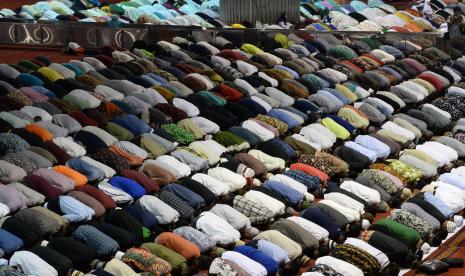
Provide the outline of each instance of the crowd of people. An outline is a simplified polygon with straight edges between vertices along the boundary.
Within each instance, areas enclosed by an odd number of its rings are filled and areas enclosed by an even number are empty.
[[[0,64],[0,231],[1,273],[8,275],[297,275],[398,275],[401,268],[434,269],[423,262],[424,256],[462,226],[465,203],[465,94],[463,46],[455,48],[448,54],[434,47],[431,41],[424,39],[400,41],[384,36],[364,38],[348,42],[332,35],[316,38],[304,33],[273,34],[264,45],[241,44],[226,33],[209,42],[194,33],[190,38],[178,37],[151,45],[138,40],[129,51],[110,45],[61,64],[42,56],[12,64]]]
[[[304,28],[312,30],[328,31],[335,30],[362,31],[370,31],[383,32],[387,31],[402,32],[424,32],[435,31],[447,33],[450,26],[456,25],[457,15],[462,15],[465,11],[465,6],[461,1],[421,0],[405,10],[397,10],[393,5],[387,4],[380,0],[360,1],[346,1],[345,5],[333,0],[315,1],[302,0],[300,6],[300,18],[289,20],[284,13],[274,22],[232,22],[228,24],[220,19],[220,5],[219,0],[137,0],[123,1],[119,3],[95,0],[54,0],[52,1],[39,1],[32,5],[25,5],[15,10],[7,9],[0,9],[0,18],[20,18],[44,21],[71,21],[109,23],[114,20],[121,24],[153,24],[158,25],[199,26],[207,28],[254,28],[277,29]]]

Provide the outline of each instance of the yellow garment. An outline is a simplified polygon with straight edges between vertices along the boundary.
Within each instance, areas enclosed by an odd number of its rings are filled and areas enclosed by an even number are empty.
[[[422,86],[427,90],[429,94],[434,93],[436,90],[434,86],[430,83],[429,82],[419,78],[415,78],[415,79],[410,80]]]
[[[237,23],[231,25],[232,28],[241,29],[245,29],[246,27],[241,24]]]
[[[262,50],[256,46],[251,44],[243,44],[241,48],[241,50],[250,54],[255,55],[259,54],[263,52],[263,50]]]
[[[330,118],[324,118],[321,122],[322,126],[323,125],[336,135],[336,137],[341,139],[344,140],[348,139],[350,137],[350,133],[343,127]]]
[[[438,163],[432,158],[427,154],[421,151],[413,149],[406,149],[403,151],[403,155],[410,155],[420,159],[430,164],[435,167],[438,167]]]
[[[202,129],[197,125],[189,118],[187,118],[178,122],[177,125],[191,132],[195,136],[197,140],[203,138],[206,134],[204,130]]]
[[[392,121],[396,124],[408,130],[409,130],[415,134],[415,138],[419,139],[422,135],[421,130],[416,127],[412,124],[407,121],[400,118],[396,118]]]
[[[396,12],[395,11],[394,15],[400,18],[406,22],[410,22],[412,21],[412,17],[406,14],[407,13],[398,12],[400,11]]]
[[[37,70],[37,71],[43,75],[48,79],[53,82],[54,82],[60,79],[64,79],[64,77],[56,71],[48,67],[43,67]]]
[[[409,141],[408,139],[403,136],[399,135],[392,131],[386,129],[382,129],[377,132],[377,134],[378,134],[385,137],[389,138],[404,145],[405,144]]]
[[[210,70],[204,70],[200,73],[210,78],[213,82],[219,83],[223,83],[225,82],[223,78],[223,77],[215,72],[216,71]]]
[[[337,115],[350,123],[355,127],[359,129],[361,128],[365,128],[369,126],[369,120],[361,115],[351,108],[343,107],[338,111]]]
[[[275,35],[274,40],[282,46],[282,47],[287,49],[289,47],[294,44],[294,42],[290,40],[289,40],[287,36],[281,33],[279,33]]]
[[[175,94],[166,88],[162,87],[158,86],[160,87],[156,87],[152,88],[154,89],[162,96],[168,101],[174,98],[175,96]]]
[[[336,84],[335,89],[338,91],[351,101],[352,104],[354,102],[359,99],[358,98],[356,94],[351,91],[350,89],[345,86],[340,84]]]
[[[139,275],[126,264],[123,262],[115,258],[110,261],[106,263],[104,270],[116,276],[137,276]]]

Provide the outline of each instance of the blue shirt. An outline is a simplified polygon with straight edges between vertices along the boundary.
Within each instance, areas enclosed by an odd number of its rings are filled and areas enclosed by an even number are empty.
[[[139,201],[138,201],[134,204],[128,205],[123,209],[130,214],[146,227],[149,229],[152,229],[159,224],[158,219],[151,213],[145,210],[139,205]]]
[[[179,184],[170,184],[165,186],[163,189],[171,192],[187,203],[193,208],[196,210],[198,210],[206,205],[204,200],[201,196],[189,189]]]
[[[60,210],[65,215],[61,216],[71,222],[77,222],[91,220],[94,215],[95,215],[95,211],[86,205],[82,203],[74,198],[69,196],[60,196],[59,199]]]
[[[276,118],[286,123],[287,124],[289,129],[291,129],[301,124],[300,123],[300,122],[293,117],[285,111],[278,109],[272,109],[266,114],[268,115]]]
[[[131,132],[136,136],[142,135],[142,134],[146,133],[150,133],[152,130],[152,128],[134,115],[130,114],[126,114],[126,115],[114,119],[111,121],[127,129]]]
[[[305,113],[305,114],[309,114],[313,112],[321,112],[320,108],[318,106],[311,102],[305,99],[297,99],[294,104],[294,107],[299,110]]]
[[[320,90],[316,93],[323,96],[329,100],[334,104],[336,108],[334,111],[336,111],[343,107],[344,105],[344,103],[335,96],[329,92],[325,90]],[[332,113],[332,112],[333,111],[329,112]]]
[[[113,254],[119,250],[119,244],[113,239],[107,235],[96,228],[90,225],[81,225],[72,233],[73,237],[83,242],[91,247],[95,249],[99,257],[106,257]]]
[[[375,152],[356,143],[352,141],[348,141],[343,145],[354,150],[367,157],[372,161],[370,162],[374,162],[377,160],[377,156],[376,152]]]
[[[0,228],[0,248],[3,252],[3,255],[8,255],[22,248],[24,244],[22,240],[16,236],[5,230]]]
[[[447,183],[457,187],[461,189],[465,189],[465,177],[456,174],[450,173],[444,173],[439,176],[439,180]]]
[[[127,193],[132,197],[135,198],[139,198],[145,195],[145,189],[135,181],[131,179],[119,176],[114,176],[107,182],[110,184],[114,187],[115,187]]]
[[[263,186],[269,189],[277,192],[283,195],[291,204],[296,205],[301,201],[303,197],[301,193],[294,189],[282,183],[275,181],[274,181],[269,180],[265,181]]]
[[[451,217],[454,213],[442,200],[431,193],[427,192],[425,192],[424,195],[424,200],[431,204],[443,214],[447,218]]]
[[[86,176],[89,182],[92,182],[96,180],[100,180],[104,178],[105,177],[105,173],[100,169],[96,167],[91,165],[84,161],[78,158],[73,158],[69,160],[68,160],[66,164],[66,165],[75,170]]]
[[[301,171],[295,170],[288,170],[283,173],[283,175],[285,175],[303,184],[307,187],[307,191],[311,193],[315,191],[321,186],[319,177],[309,175]]]
[[[341,232],[341,230],[339,226],[333,221],[331,217],[321,211],[317,208],[307,208],[301,213],[301,217],[302,217],[310,221],[315,223],[324,228],[328,231],[330,235],[328,236],[333,240],[338,238]]]
[[[146,75],[150,77],[156,81],[162,84],[166,84],[169,82],[166,79],[160,76],[153,73],[146,73]]]
[[[371,136],[367,135],[359,135],[355,138],[355,142],[360,145],[375,152],[376,153],[378,158],[385,158],[390,155],[390,150],[389,146],[383,143],[377,139]]]
[[[271,258],[276,262],[279,264],[284,264],[289,262],[290,260],[286,251],[277,245],[273,243],[266,240],[258,240],[257,242],[257,246],[258,250],[262,251],[263,253]]]
[[[276,275],[277,272],[279,268],[279,264],[273,259],[259,250],[253,247],[245,245],[242,246],[234,247],[233,251],[237,252],[259,263],[264,266],[267,271],[267,275]]]
[[[346,105],[351,103],[351,101],[344,95],[337,90],[335,89],[330,88],[326,88],[323,90],[327,91],[337,98]]]
[[[287,106],[285,107],[281,107],[281,109],[288,111],[292,113],[301,117],[304,121],[304,122],[308,121],[309,118],[308,115],[301,111],[291,106]]]
[[[32,86],[31,88],[35,90],[37,92],[46,96],[50,98],[56,98],[56,97],[55,93],[46,88],[42,86]]]

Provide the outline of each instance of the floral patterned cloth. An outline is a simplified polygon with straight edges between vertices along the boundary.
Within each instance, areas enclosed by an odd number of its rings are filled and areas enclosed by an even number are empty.
[[[398,188],[392,180],[387,176],[383,174],[378,170],[370,169],[366,169],[368,170],[364,170],[361,174],[370,179],[371,179],[382,188],[387,192],[390,194],[394,194],[399,190]]]
[[[132,267],[134,267],[138,270],[152,273],[150,274],[156,276],[171,275],[171,265],[164,260],[152,254],[148,251],[144,249],[138,248],[129,248],[123,256],[121,260],[125,263]]]
[[[431,226],[427,222],[408,211],[400,209],[396,209],[391,212],[390,217],[390,218],[398,222],[408,226],[414,229],[421,235],[422,239],[424,239],[432,234],[433,230]]]

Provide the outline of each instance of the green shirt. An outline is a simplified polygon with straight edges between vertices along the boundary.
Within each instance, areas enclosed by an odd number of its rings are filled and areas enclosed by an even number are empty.
[[[154,243],[145,243],[141,245],[141,248],[145,249],[149,251],[153,254],[160,258],[164,259],[166,261],[171,265],[173,269],[178,269],[182,264],[187,262],[187,260],[183,256],[172,250],[160,244]]]
[[[416,248],[416,246],[418,242],[421,238],[420,234],[415,230],[403,224],[397,222],[391,219],[381,219],[383,220],[379,220],[374,224],[386,226],[392,234],[394,236],[405,243],[406,244],[411,248]]]

